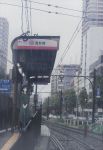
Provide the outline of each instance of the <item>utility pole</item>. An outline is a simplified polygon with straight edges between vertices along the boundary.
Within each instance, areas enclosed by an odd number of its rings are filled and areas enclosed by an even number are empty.
[[[62,70],[60,72],[60,76],[59,77],[61,81],[61,85],[60,96],[60,120],[62,118],[62,114],[63,102],[63,92],[62,94],[63,81],[64,76]]]
[[[63,103],[62,90],[61,88],[60,95],[60,120],[62,117],[62,110],[63,106],[62,108]]]
[[[49,118],[49,114],[50,112],[49,107],[50,109],[49,104],[49,98],[48,96],[47,105],[47,121]]]
[[[37,109],[37,81],[35,87],[35,89],[34,100],[35,112]]]
[[[93,80],[93,99],[92,112],[92,124],[96,123],[95,122],[95,112],[96,98],[96,69],[94,69]]]
[[[78,85],[77,94],[76,107],[77,110],[76,111],[77,123],[78,121],[78,111],[79,99],[79,72],[78,74],[78,78],[77,76],[78,80]]]
[[[18,88],[17,77],[17,65],[15,64],[13,68],[13,73],[12,77],[13,79],[13,105],[12,118],[12,127],[14,131],[14,127],[16,126],[16,112],[17,98],[17,92]]]

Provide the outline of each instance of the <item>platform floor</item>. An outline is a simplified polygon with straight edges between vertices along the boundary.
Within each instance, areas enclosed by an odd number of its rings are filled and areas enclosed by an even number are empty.
[[[50,133],[49,129],[44,125],[41,125],[41,129],[40,127],[39,129],[37,125],[34,125],[29,128],[31,129],[29,129],[25,132],[24,132],[21,134],[17,132],[13,134],[11,135],[13,136],[8,137],[6,141],[5,139],[5,144],[3,144],[1,149],[0,150],[46,150],[48,149],[48,145],[49,141]]]

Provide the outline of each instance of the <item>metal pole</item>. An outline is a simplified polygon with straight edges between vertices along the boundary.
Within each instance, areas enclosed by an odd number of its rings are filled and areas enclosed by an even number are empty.
[[[49,98],[48,96],[47,107],[47,121],[49,118],[49,111],[50,113],[49,108]]]
[[[62,95],[62,90],[61,88],[60,95],[60,120],[62,117],[62,106],[63,102]]]
[[[76,111],[77,123],[78,121],[78,109],[79,97],[79,73],[78,76],[78,87],[77,92],[78,92],[77,96],[76,105],[77,110]]]
[[[35,88],[35,92],[34,99],[35,111],[37,110],[37,84],[36,82]]]
[[[92,124],[96,123],[95,122],[95,112],[96,98],[96,92],[95,94],[96,90],[96,70],[94,68],[94,73],[93,86],[93,99],[92,112]]]
[[[18,66],[14,65],[13,70],[13,106],[12,119],[12,128],[14,131],[14,127],[16,126],[16,111],[17,97],[17,91],[18,87],[17,80],[17,67]]]

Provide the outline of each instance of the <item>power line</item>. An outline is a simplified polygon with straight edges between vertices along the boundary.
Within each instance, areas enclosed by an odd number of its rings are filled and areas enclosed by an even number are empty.
[[[33,10],[47,13],[52,14],[59,15],[72,17],[77,18],[83,18],[80,16],[78,16],[65,13],[57,12],[49,11],[45,10],[32,7],[31,8],[29,7],[27,8]],[[20,5],[7,3],[0,2],[0,4],[5,5],[17,7],[22,8],[22,6]],[[24,8],[25,8],[25,7],[24,6]]]
[[[58,64],[57,62],[57,67],[59,64],[60,66],[67,53],[73,43],[77,36],[82,27],[82,24],[80,27],[80,25],[82,21],[82,19],[81,19],[78,24],[74,32],[73,33],[73,34],[70,40],[69,41],[69,42],[66,48],[63,53],[61,59],[60,57]]]
[[[30,26],[31,36],[32,34],[32,14],[31,5],[31,1],[29,0],[30,4]]]
[[[29,0],[32,2],[30,3],[33,3],[46,6],[51,7],[57,8],[58,10],[58,8],[61,9],[72,11],[80,12],[84,12],[83,11],[75,9],[73,9],[69,8],[56,5],[44,3],[35,1],[33,1]],[[24,1],[25,1],[26,0],[24,0]]]
[[[24,32],[23,27],[24,29],[23,24],[23,11],[24,13],[23,6],[23,0],[21,0],[22,5],[21,18],[21,30],[23,34]]]
[[[42,5],[50,7],[55,7],[53,8],[61,9],[65,10],[78,12],[87,14],[88,13],[98,13],[94,11],[90,12],[88,12],[76,9],[64,7],[62,6],[50,4],[40,2],[29,0],[31,3]],[[27,0],[22,0],[25,1]]]
[[[77,36],[82,26],[79,25],[80,25],[82,20],[80,20],[79,24],[77,26],[63,54],[62,54],[62,59],[60,60],[61,62],[61,64],[66,54],[70,48],[75,39]],[[79,26],[80,26],[80,27]],[[62,61],[61,60],[62,60]]]
[[[28,5],[28,0],[25,0],[25,14],[27,26],[27,31],[31,30],[30,29],[29,22],[29,12],[28,12],[30,8]]]

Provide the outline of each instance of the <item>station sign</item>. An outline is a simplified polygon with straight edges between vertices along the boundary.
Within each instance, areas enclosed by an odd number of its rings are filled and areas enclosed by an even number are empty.
[[[96,98],[100,98],[101,96],[100,88],[97,88],[96,91]]]
[[[37,37],[33,36],[35,37],[30,37],[27,39],[22,38],[24,37],[20,38],[19,38],[14,42],[13,47],[14,50],[58,50],[59,48],[59,41],[60,37],[47,37],[43,36],[45,37],[41,36],[43,37],[39,36]]]
[[[0,80],[0,92],[2,93],[6,93],[11,92],[11,84],[12,86],[11,80]]]

